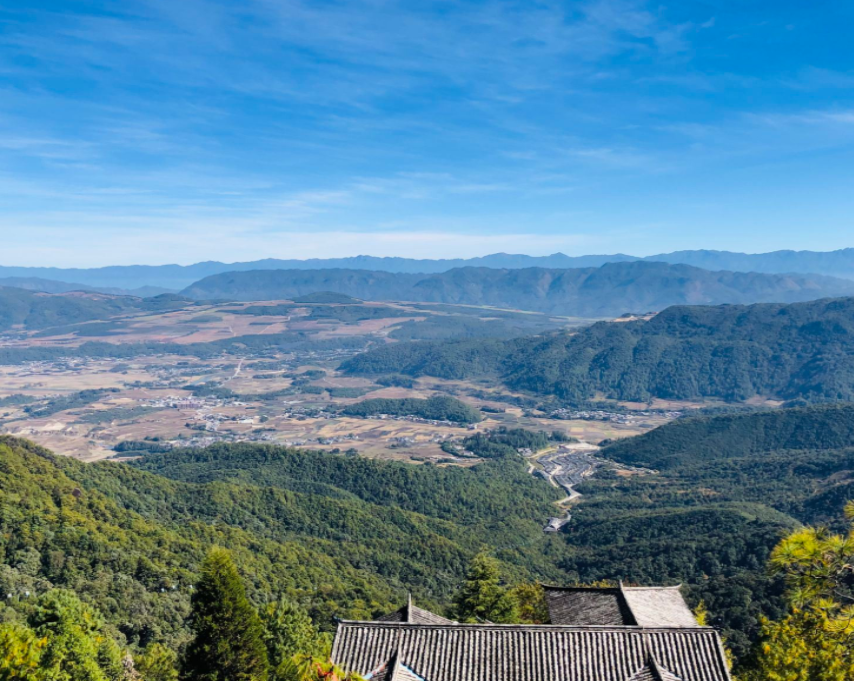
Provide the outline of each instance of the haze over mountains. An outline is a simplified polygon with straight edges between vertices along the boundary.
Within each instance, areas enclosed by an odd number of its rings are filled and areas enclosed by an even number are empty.
[[[631,312],[657,311],[672,305],[771,302],[794,302],[854,294],[854,281],[811,275],[789,275],[708,271],[694,267],[656,262],[624,262],[580,269],[499,269],[466,267],[431,275],[341,269],[232,272],[208,277],[185,289],[181,294],[194,299],[265,300],[287,299],[317,291],[331,291],[369,300],[400,300],[490,306],[582,317],[609,317]]]
[[[187,266],[175,265],[149,266],[144,265],[103,267],[90,269],[69,268],[0,266],[0,277],[40,278],[53,281],[72,282],[74,286],[96,287],[128,290],[149,287],[177,291],[211,275],[234,271],[295,269],[301,270],[330,269],[373,270],[386,272],[427,274],[444,272],[461,267],[486,267],[504,269],[517,269],[533,267],[559,269],[597,267],[606,263],[644,260],[693,265],[703,269],[771,273],[817,273],[854,280],[854,247],[830,252],[796,251],[786,250],[760,254],[749,254],[707,250],[680,251],[641,258],[625,254],[570,256],[558,253],[547,256],[534,256],[500,253],[469,259],[443,259],[437,260],[365,256],[325,259],[268,259],[238,263],[202,262]]]

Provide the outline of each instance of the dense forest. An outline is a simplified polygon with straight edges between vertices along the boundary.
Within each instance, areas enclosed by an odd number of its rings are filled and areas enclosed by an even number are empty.
[[[558,567],[560,584],[622,578],[636,584],[684,583],[692,603],[707,602],[714,624],[723,628],[736,654],[742,658],[760,632],[760,615],[780,616],[783,611],[782,582],[767,573],[764,567],[776,542],[803,522],[841,524],[844,502],[853,496],[854,447],[846,447],[846,433],[854,431],[854,410],[846,404],[734,415],[681,419],[641,437],[616,442],[601,453],[620,462],[658,466],[658,474],[624,476],[605,471],[581,485],[582,501],[572,509],[572,519],[557,543],[528,534],[530,553],[549,564],[529,564],[530,573],[539,575]],[[357,458],[289,454],[278,448],[228,446],[146,458],[136,465],[169,478],[198,483],[224,480],[333,494],[349,493],[369,501],[461,522],[460,508],[469,522],[476,524],[487,545],[503,547],[497,555],[510,564],[520,560],[505,553],[508,538],[518,535],[506,526],[521,527],[502,503],[519,504],[519,495],[505,500],[496,484],[522,460],[515,452],[522,448],[540,449],[549,445],[551,435],[514,430],[499,430],[463,439],[462,447],[491,461],[468,469],[440,469],[460,483],[451,495],[425,489],[422,480],[431,479],[437,469],[374,464]],[[677,454],[678,446],[690,445],[690,455]],[[661,458],[652,460],[644,454],[661,450]],[[477,481],[467,490],[465,479]],[[709,454],[723,450],[727,453],[716,457]],[[489,504],[478,496],[487,492]]]
[[[854,297],[792,304],[760,304],[748,306],[670,307],[648,321],[602,322],[574,333],[560,333],[507,341],[474,340],[386,345],[346,361],[342,369],[353,374],[401,373],[415,376],[428,375],[451,379],[492,376],[502,379],[509,387],[570,402],[583,402],[598,395],[624,400],[719,398],[730,401],[746,400],[757,395],[810,402],[854,399]]]
[[[495,269],[483,267],[464,267],[430,275],[349,269],[290,270],[258,270],[217,274],[201,280],[183,290],[182,294],[194,299],[273,300],[303,295],[318,291],[330,291],[357,297],[364,300],[399,300],[488,306],[583,317],[612,317],[628,312],[644,312],[678,304],[752,303],[774,301],[791,302],[854,294],[854,282],[819,275],[763,274],[752,272],[709,271],[689,266],[646,261],[609,263],[596,267],[573,269],[551,269],[532,267],[521,269]]]
[[[426,399],[414,398],[380,398],[368,399],[343,407],[340,412],[346,416],[367,417],[379,415],[402,416],[410,416],[430,420],[447,421],[464,424],[473,424],[482,420],[482,416],[478,410],[455,398],[447,396],[434,396]]]
[[[24,441],[4,436],[0,442],[0,522],[3,539],[0,587],[17,601],[54,587],[70,588],[97,606],[132,642],[177,642],[185,636],[184,621],[196,567],[207,550],[214,545],[229,546],[251,576],[250,594],[260,602],[269,596],[286,595],[299,601],[326,627],[334,616],[371,617],[399,603],[408,588],[427,603],[445,603],[470,558],[488,541],[516,576],[559,578],[560,572],[547,558],[548,551],[529,553],[525,547],[559,540],[543,537],[540,526],[559,492],[528,475],[521,460],[506,457],[470,469],[411,466],[271,447],[234,446],[150,456],[140,466],[159,471],[160,475],[115,462],[87,464],[57,456]]]

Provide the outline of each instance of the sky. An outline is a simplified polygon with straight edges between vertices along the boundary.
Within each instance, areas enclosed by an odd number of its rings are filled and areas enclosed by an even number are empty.
[[[645,255],[697,247],[760,253],[784,248],[826,250],[854,246],[854,3],[837,0],[683,0],[666,4],[641,0],[539,1],[412,0],[3,0],[0,8],[0,265],[74,266],[378,255],[418,257],[468,257],[496,252]]]

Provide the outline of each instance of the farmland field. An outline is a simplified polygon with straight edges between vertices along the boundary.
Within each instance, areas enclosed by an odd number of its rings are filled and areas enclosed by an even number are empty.
[[[201,446],[219,441],[257,441],[336,450],[370,457],[466,464],[472,463],[442,450],[443,443],[460,441],[472,431],[507,426],[560,432],[589,443],[638,434],[669,420],[664,410],[643,411],[644,405],[638,405],[638,416],[616,418],[554,418],[545,412],[513,403],[525,398],[484,380],[473,383],[422,378],[401,386],[337,373],[339,363],[370,346],[403,339],[434,338],[438,332],[449,337],[505,337],[581,325],[589,320],[460,306],[394,303],[299,304],[288,300],[259,303],[194,303],[187,301],[170,309],[30,331],[14,328],[0,339],[8,363],[0,365],[0,430],[30,439],[59,453],[86,460],[139,455],[151,449],[178,446]],[[340,408],[366,398],[424,398],[448,394],[483,412],[483,421],[471,426],[412,417],[354,418],[339,414]],[[43,358],[24,354],[41,351],[49,353]]]

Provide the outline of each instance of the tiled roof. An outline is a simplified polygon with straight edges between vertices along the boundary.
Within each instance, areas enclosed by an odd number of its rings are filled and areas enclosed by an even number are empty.
[[[567,587],[544,586],[546,600],[552,624],[576,626],[609,626],[632,625],[655,627],[697,627],[697,622],[684,600],[678,587],[625,587],[621,585],[613,588]]]
[[[377,669],[364,676],[368,681],[426,681],[400,662],[399,654],[395,652],[390,660],[384,663]]]
[[[693,627],[697,625],[696,619],[685,602],[678,587],[623,587],[622,591],[637,624],[643,626],[662,627],[666,626],[681,627]]]
[[[616,626],[637,624],[618,588],[561,588],[545,586],[544,590],[551,624],[575,626]]]
[[[604,627],[575,627],[540,625],[423,625],[385,622],[340,622],[333,645],[332,658],[337,665],[364,675],[377,670],[395,656],[408,671],[428,681],[630,681],[635,677],[649,681],[730,681],[718,633],[707,627],[680,628]],[[646,669],[659,676],[645,677]]]
[[[679,677],[659,665],[655,662],[654,658],[650,658],[647,664],[634,675],[629,681],[682,681]]]
[[[399,609],[391,613],[379,617],[376,621],[393,622],[401,622],[417,624],[452,624],[452,621],[426,610],[413,605],[411,595],[406,605]]]

